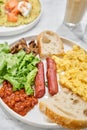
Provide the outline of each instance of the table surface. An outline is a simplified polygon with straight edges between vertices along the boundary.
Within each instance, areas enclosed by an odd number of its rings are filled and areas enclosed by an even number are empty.
[[[14,41],[23,37],[29,36],[32,35],[36,35],[41,32],[45,30],[48,30],[57,31],[59,35],[63,36],[67,38],[75,41],[79,44],[87,49],[87,45],[85,41],[84,43],[81,38],[80,40],[79,37],[76,36],[74,32],[73,34],[72,31],[67,28],[63,23],[65,8],[66,4],[66,0],[41,0],[42,2],[43,9],[43,13],[41,18],[39,22],[35,27],[28,31],[20,35],[13,36],[7,37],[0,37],[0,43],[4,42],[6,41],[10,43]],[[8,113],[1,107],[3,106],[0,106],[0,130],[43,130],[42,128],[38,128],[27,125],[22,122],[21,122],[17,120]],[[85,17],[83,23],[85,23],[86,19]]]

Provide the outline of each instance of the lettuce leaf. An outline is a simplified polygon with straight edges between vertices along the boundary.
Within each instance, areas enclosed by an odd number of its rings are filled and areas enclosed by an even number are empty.
[[[0,44],[0,83],[1,83],[5,80],[9,81],[12,85],[13,87],[13,91],[19,90],[23,88],[25,89],[26,94],[31,95],[35,94],[34,93],[33,87],[32,86],[34,85],[34,81],[36,74],[38,70],[36,66],[36,64],[41,60],[32,54],[33,53],[27,54],[23,51],[25,50],[20,50],[19,52],[15,54],[11,54],[10,51],[10,49],[7,43],[3,43],[5,44]]]
[[[33,91],[32,85],[34,85],[35,76],[36,76],[38,69],[35,67],[29,74],[28,72],[27,78],[27,82],[25,84],[25,90],[27,95],[33,95],[34,93],[34,89]]]
[[[8,43],[2,43],[4,44],[0,44],[0,53],[3,52],[7,53],[11,51],[10,50]]]

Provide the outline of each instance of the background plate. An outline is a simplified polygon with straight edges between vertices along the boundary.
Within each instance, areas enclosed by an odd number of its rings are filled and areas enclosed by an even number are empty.
[[[2,105],[6,110],[7,111],[14,117],[19,120],[29,125],[36,126],[34,127],[47,128],[52,128],[50,129],[55,128],[60,128],[60,126],[56,124],[51,122],[39,109],[39,103],[29,112],[28,112],[26,116],[21,116],[12,110],[5,104],[1,98],[0,97],[0,102]],[[70,41],[62,37],[61,38],[62,40],[64,45],[64,49],[65,51],[71,49],[73,45],[77,44],[72,41]],[[36,38],[36,36],[32,36],[24,38],[27,42],[32,41],[30,40],[35,40]],[[49,97],[48,91],[46,89],[46,93],[44,97],[38,100],[39,101]],[[45,74],[46,72],[46,67],[45,60],[42,62],[44,62],[45,70]],[[10,45],[15,44],[15,42],[13,43]]]
[[[39,21],[41,17],[43,11],[42,10],[42,5],[41,0],[39,0],[41,5],[41,11],[38,17],[32,22],[28,24],[14,27],[3,27],[5,26],[1,27],[0,25],[0,36],[8,36],[20,34],[29,30],[35,26]]]

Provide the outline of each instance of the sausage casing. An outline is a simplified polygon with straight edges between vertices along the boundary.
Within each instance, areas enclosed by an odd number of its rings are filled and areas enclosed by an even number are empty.
[[[38,72],[35,79],[35,96],[38,98],[42,98],[40,97],[44,96],[45,92],[45,84],[44,71],[44,66],[43,62],[39,62],[37,65],[38,69]]]
[[[56,64],[54,60],[48,57],[46,60],[47,62],[47,74],[46,72],[47,76],[48,86],[48,90],[51,95],[57,94],[58,90],[58,85],[56,71]]]

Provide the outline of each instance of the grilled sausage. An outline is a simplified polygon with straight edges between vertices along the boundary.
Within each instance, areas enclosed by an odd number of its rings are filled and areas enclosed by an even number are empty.
[[[56,71],[56,64],[53,59],[49,58],[46,59],[47,63],[47,74],[48,86],[48,90],[51,95],[53,95],[57,93],[58,91],[58,85]]]
[[[37,66],[38,68],[38,72],[35,79],[35,97],[40,98],[43,96],[44,96],[45,92],[45,84],[44,71],[44,66],[43,62],[39,62]]]

